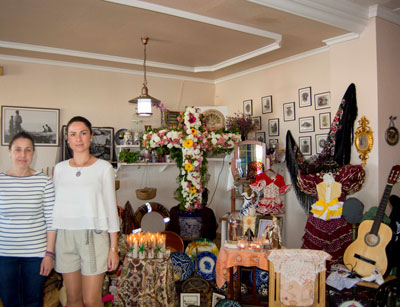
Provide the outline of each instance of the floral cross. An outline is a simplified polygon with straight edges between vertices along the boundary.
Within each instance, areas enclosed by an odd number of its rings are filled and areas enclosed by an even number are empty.
[[[187,107],[183,117],[178,118],[180,124],[176,127],[147,131],[143,137],[143,146],[151,150],[157,149],[161,148],[165,153],[171,153],[172,157],[176,160],[177,164],[180,169],[180,173],[177,179],[179,186],[176,192],[181,204],[181,209],[191,211],[201,208],[202,200],[201,194],[204,190],[207,177],[207,161],[205,156],[207,152],[217,153],[224,152],[231,152],[234,148],[235,144],[239,142],[241,137],[237,132],[222,129],[217,131],[209,131],[202,122],[199,110],[193,107]]]

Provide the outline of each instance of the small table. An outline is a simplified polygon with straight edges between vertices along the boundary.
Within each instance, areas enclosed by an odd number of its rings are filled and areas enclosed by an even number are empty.
[[[126,256],[123,263],[121,274],[118,278],[117,283],[118,290],[114,300],[114,306],[173,306],[178,299],[175,286],[171,259],[139,259]]]
[[[231,299],[234,299],[233,279],[233,271],[234,267],[237,267],[237,283],[238,295],[239,297],[241,292],[240,277],[240,266],[249,267],[253,267],[253,299],[251,303],[257,303],[256,296],[257,295],[256,286],[255,267],[265,270],[268,270],[268,266],[267,253],[264,251],[254,251],[249,249],[241,250],[234,248],[229,248],[222,246],[217,259],[216,270],[216,282],[218,287],[221,288],[225,282],[229,280],[229,295]]]

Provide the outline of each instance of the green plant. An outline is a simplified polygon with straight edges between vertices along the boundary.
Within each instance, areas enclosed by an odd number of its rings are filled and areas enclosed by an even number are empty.
[[[138,161],[139,160],[139,156],[140,152],[139,151],[131,152],[128,150],[122,150],[119,155],[119,161],[121,162],[130,163],[134,163]]]

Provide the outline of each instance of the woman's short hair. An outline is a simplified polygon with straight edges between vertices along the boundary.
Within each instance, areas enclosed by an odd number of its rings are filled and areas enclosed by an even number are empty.
[[[32,144],[33,150],[35,150],[35,143],[33,138],[31,134],[25,131],[21,131],[12,136],[12,137],[9,143],[8,148],[11,150],[13,143],[18,139],[26,139],[30,140]]]
[[[89,120],[84,117],[80,116],[76,116],[72,118],[71,118],[67,124],[66,130],[68,134],[68,130],[71,124],[75,122],[80,122],[84,123],[87,127],[89,130],[91,134],[92,132],[92,125]]]

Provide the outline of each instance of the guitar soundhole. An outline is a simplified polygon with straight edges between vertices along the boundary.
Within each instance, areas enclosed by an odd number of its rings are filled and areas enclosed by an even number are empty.
[[[366,234],[365,239],[365,243],[369,246],[374,246],[378,245],[380,240],[378,235],[373,234],[370,233]]]

